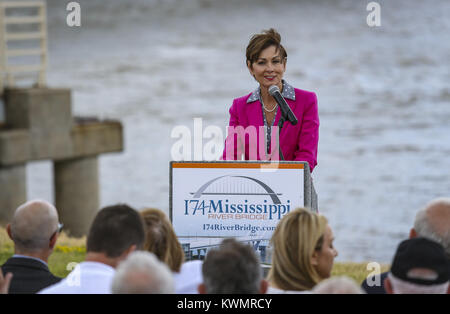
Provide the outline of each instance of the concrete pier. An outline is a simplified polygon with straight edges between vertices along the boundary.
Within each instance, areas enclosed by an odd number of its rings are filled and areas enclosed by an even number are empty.
[[[94,157],[89,157],[58,161],[54,162],[55,204],[60,213],[60,219],[71,232],[72,235],[78,237],[87,234],[90,224],[94,217],[98,209],[100,200],[99,195],[98,159],[95,155]]]
[[[55,204],[59,212],[61,222],[65,224],[65,228],[71,235],[81,236],[86,234],[93,218],[99,208],[99,194],[98,155],[110,152],[119,152],[123,150],[123,135],[121,123],[116,121],[100,121],[93,119],[73,118],[71,112],[71,93],[69,89],[31,88],[27,89],[7,89],[4,94],[5,112],[5,124],[0,129],[0,224],[9,222],[16,207],[26,201],[26,163],[30,161],[48,159],[54,161],[54,176]]]
[[[17,89],[7,90],[5,94],[5,115],[8,126],[14,129],[27,129],[30,136],[29,148],[32,159],[51,159],[70,155],[70,132],[72,127],[71,104],[71,97],[70,90],[66,89]]]
[[[25,164],[18,164],[18,165],[3,167],[0,168],[0,223],[3,227],[9,222],[16,208],[27,200],[26,185],[26,169]]]

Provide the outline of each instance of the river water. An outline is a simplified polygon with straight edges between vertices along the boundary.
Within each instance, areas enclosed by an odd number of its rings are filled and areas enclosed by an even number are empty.
[[[123,153],[108,154],[100,157],[101,206],[122,202],[138,208],[156,207],[168,212],[170,150],[175,141],[169,136],[176,125],[184,125],[193,130],[193,118],[202,118],[203,126],[216,125],[225,130],[232,99],[252,91],[256,86],[245,66],[245,48],[251,35],[272,26],[279,31],[288,54],[286,80],[295,87],[316,92],[319,101],[320,135],[318,165],[313,173],[321,213],[327,216],[335,234],[335,246],[339,252],[338,261],[365,261],[390,262],[398,242],[407,237],[416,211],[433,198],[450,194],[450,2],[446,0],[418,1],[381,1],[381,27],[369,27],[366,22],[368,1],[349,1],[187,0],[81,1],[81,27],[67,27],[65,1],[48,0],[49,54],[48,85],[52,87],[68,87],[72,89],[72,110],[75,115],[117,119],[124,124],[125,149]],[[28,168],[28,197],[53,199],[51,164],[45,161],[30,164]]]

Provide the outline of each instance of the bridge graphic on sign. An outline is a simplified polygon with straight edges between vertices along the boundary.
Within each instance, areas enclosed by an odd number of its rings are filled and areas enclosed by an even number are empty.
[[[281,204],[279,197],[283,193],[275,193],[268,185],[261,181],[251,177],[243,176],[235,176],[225,175],[213,179],[207,182],[203,185],[195,192],[191,192],[194,198],[199,198],[203,195],[235,195],[270,196],[274,204]]]

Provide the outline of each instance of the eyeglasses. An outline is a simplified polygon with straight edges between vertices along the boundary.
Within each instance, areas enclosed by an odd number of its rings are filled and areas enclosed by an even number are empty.
[[[56,231],[57,233],[61,233],[62,230],[64,226],[64,224],[60,223],[58,223],[58,226]]]
[[[60,234],[64,225],[64,224],[58,222],[57,230],[53,233],[50,239],[52,239],[55,235]]]

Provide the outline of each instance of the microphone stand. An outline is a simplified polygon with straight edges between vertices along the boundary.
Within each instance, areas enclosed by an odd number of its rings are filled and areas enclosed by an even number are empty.
[[[278,138],[279,154],[280,160],[283,161],[285,160],[284,157],[281,147],[280,137],[281,135],[281,131],[285,121],[286,121],[287,115],[280,107],[280,112],[281,116],[278,123]]]

